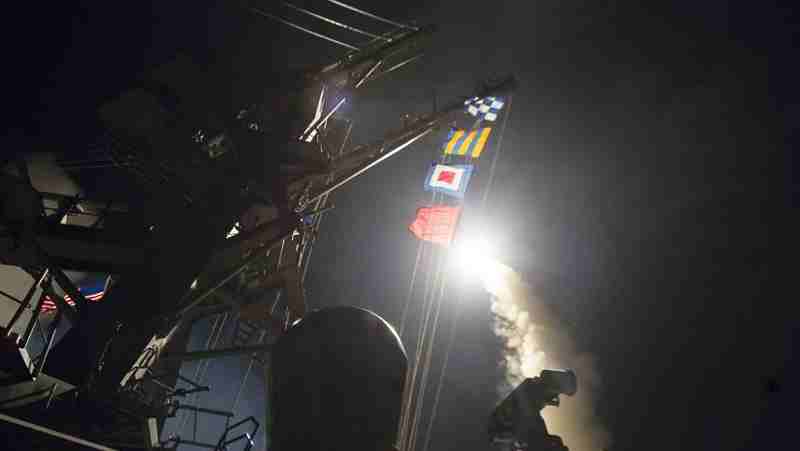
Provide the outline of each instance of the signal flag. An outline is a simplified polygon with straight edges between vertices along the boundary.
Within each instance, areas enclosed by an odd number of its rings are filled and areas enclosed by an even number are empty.
[[[449,155],[471,156],[473,158],[479,158],[487,142],[491,132],[491,127],[485,127],[467,132],[465,130],[455,129],[451,130],[444,148],[444,154]]]
[[[425,190],[430,191],[439,192],[459,198],[463,198],[467,188],[473,169],[473,165],[451,165],[435,164],[430,167],[425,182]]]
[[[451,206],[438,205],[434,206],[417,208],[416,217],[409,227],[409,229],[414,236],[421,240],[445,246],[449,246],[452,241],[461,211],[461,206]]]

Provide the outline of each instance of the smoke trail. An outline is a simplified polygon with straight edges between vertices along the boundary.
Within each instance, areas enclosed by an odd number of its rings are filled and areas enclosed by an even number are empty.
[[[610,434],[597,416],[593,407],[600,384],[600,379],[592,357],[578,351],[574,342],[541,300],[536,297],[531,288],[512,269],[498,263],[493,270],[485,271],[483,281],[485,287],[492,296],[492,307],[494,333],[503,340],[503,359],[499,362],[504,378],[497,388],[501,399],[526,378],[537,376],[543,368],[573,368],[578,376],[578,393],[574,396],[561,396],[561,407],[546,407],[542,413],[550,433],[561,436],[565,444],[572,451],[602,450],[610,444]]]

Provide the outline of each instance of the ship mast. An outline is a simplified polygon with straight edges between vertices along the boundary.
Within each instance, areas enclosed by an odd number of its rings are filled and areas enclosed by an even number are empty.
[[[210,388],[179,373],[181,362],[242,354],[250,365],[264,365],[272,341],[305,313],[303,282],[323,215],[330,209],[329,195],[446,124],[467,97],[498,94],[513,87],[513,78],[486,87],[366,144],[350,145],[352,124],[337,117],[342,105],[353,100],[358,90],[420,58],[422,46],[436,28],[395,24],[395,30],[380,34],[335,61],[311,68],[284,90],[284,100],[312,105],[297,117],[278,117],[279,127],[264,118],[275,111],[275,103],[252,104],[243,109],[220,130],[165,118],[169,128],[158,122],[164,113],[140,106],[158,102],[158,95],[139,89],[127,93],[99,110],[109,130],[100,140],[108,170],[134,176],[131,198],[90,198],[43,192],[33,187],[24,165],[0,173],[0,262],[23,269],[34,281],[21,299],[14,299],[16,312],[2,331],[3,374],[8,375],[0,388],[0,410],[25,407],[31,422],[46,422],[49,417],[36,409],[43,404],[66,413],[73,434],[93,429],[92,441],[121,448],[129,441],[140,441],[143,429],[151,449],[165,445],[158,440],[165,418],[184,411],[233,418],[242,387],[229,411],[186,404],[186,398]],[[185,351],[192,326],[204,318],[224,318],[216,333],[218,340],[227,318],[234,322],[233,340],[223,346]],[[93,304],[70,277],[70,271],[93,271],[113,275],[114,283],[106,284],[103,303]],[[42,349],[32,359],[26,347],[37,329],[42,337]],[[47,331],[42,330],[44,306],[51,302],[58,310]],[[56,347],[53,345],[63,316],[73,327]],[[94,218],[88,225],[72,219],[81,215]],[[247,164],[267,157],[269,165]],[[81,164],[65,162],[63,166],[78,170]],[[76,404],[92,411],[76,414]],[[192,443],[179,436],[171,444]],[[104,419],[102,429],[91,422]],[[226,422],[225,435],[235,426]],[[78,404],[63,393],[73,393]]]

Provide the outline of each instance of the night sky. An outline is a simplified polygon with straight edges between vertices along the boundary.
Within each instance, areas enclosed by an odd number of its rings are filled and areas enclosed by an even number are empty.
[[[486,211],[479,211],[475,192],[466,204],[475,217],[489,218],[486,233],[499,242],[503,259],[523,273],[567,326],[578,347],[595,358],[604,383],[597,411],[613,435],[612,449],[763,449],[786,447],[795,415],[797,364],[789,362],[798,333],[790,315],[794,292],[783,290],[778,249],[791,252],[796,242],[780,233],[792,229],[785,206],[797,189],[790,187],[794,120],[797,116],[796,12],[763,1],[739,7],[725,2],[670,2],[496,1],[392,2],[352,2],[394,19],[441,26],[423,61],[364,90],[346,112],[356,121],[356,143],[401,125],[401,114],[430,112],[434,93],[440,102],[467,93],[485,78],[513,72],[520,80]],[[193,8],[138,2],[61,2],[49,8],[6,11],[3,35],[8,141],[13,149],[59,151],[77,147],[92,133],[92,111],[148,69],[182,52],[193,56],[226,82],[210,97],[232,108],[265,80],[275,80],[286,67],[333,58],[342,50],[236,10],[233,2],[193,2]],[[369,307],[393,323],[399,320],[417,246],[405,227],[427,197],[421,188],[425,171],[444,135],[439,132],[334,195],[335,210],[326,216],[307,282],[310,306],[356,305]],[[430,449],[486,449],[486,417],[496,400],[498,344],[491,332],[487,296],[466,283],[451,290],[446,299],[442,330],[448,331],[458,306],[460,321]],[[322,0],[297,2],[328,14],[336,11]],[[367,28],[370,23],[339,12],[336,18]]]

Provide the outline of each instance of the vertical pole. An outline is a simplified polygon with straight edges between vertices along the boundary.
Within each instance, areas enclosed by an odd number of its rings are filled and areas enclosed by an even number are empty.
[[[198,417],[199,413],[196,409],[194,412],[193,432],[193,440],[197,440],[197,433]]]
[[[277,259],[276,270],[280,267],[283,257],[286,243],[286,239],[281,240],[281,245]],[[282,290],[277,290],[273,303],[270,309],[270,316],[274,315],[275,311],[280,300]]]
[[[43,370],[50,351],[52,348],[56,333],[57,333],[58,327],[63,316],[62,310],[58,310],[55,318],[50,326],[50,330],[49,331],[45,349],[43,350],[33,374],[34,378],[38,376]]]
[[[49,409],[52,402],[55,397],[57,388],[58,388],[59,382],[54,382],[49,391],[47,401],[45,405],[45,409]]]
[[[47,270],[40,283],[41,290],[39,294],[39,297],[31,314],[31,318],[27,325],[19,343],[19,347],[23,348],[27,347],[28,342],[33,331],[34,326],[38,323],[38,317],[45,297],[45,293],[49,290],[52,280]]]
[[[304,249],[305,256],[303,260],[301,280],[304,284],[308,270],[310,258],[312,253],[316,235],[319,231],[324,212],[321,212],[314,216],[314,221],[311,230],[311,236],[310,241]],[[339,158],[343,155],[344,149],[349,139],[353,126],[352,122],[350,122],[337,154],[336,158]],[[326,205],[329,195],[325,194],[324,196],[320,197],[314,209],[315,211],[319,211],[322,207]],[[332,172],[325,183],[329,183],[333,180],[334,172]],[[373,66],[373,71],[381,63],[382,61]]]
[[[47,276],[50,270],[45,270],[38,280],[35,281],[26,294],[22,301],[20,306],[18,307],[13,316],[9,322],[6,328],[6,336],[10,336],[12,333],[12,329],[14,325],[19,319],[22,315],[25,309],[27,309],[30,302],[37,289]]]

